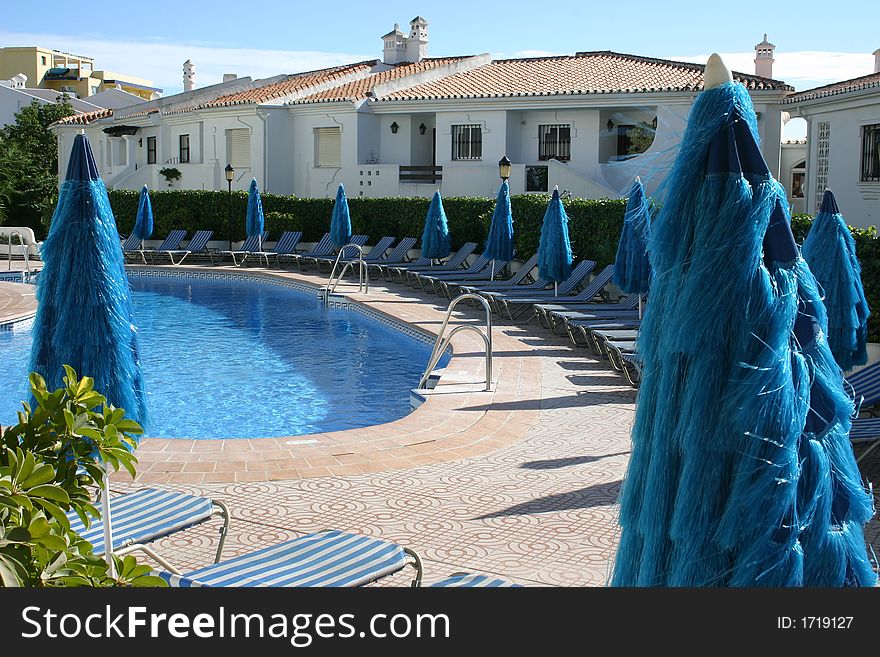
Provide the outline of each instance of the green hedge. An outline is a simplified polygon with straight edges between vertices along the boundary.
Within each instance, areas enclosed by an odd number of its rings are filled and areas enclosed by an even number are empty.
[[[161,240],[173,229],[180,228],[193,232],[198,229],[214,229],[215,239],[239,241],[245,238],[246,193],[191,190],[150,191],[155,223],[154,237]],[[621,200],[573,200],[564,201],[570,220],[570,235],[574,252],[579,257],[589,257],[604,265],[613,262],[626,204]],[[372,244],[384,235],[420,237],[430,200],[426,198],[371,198],[355,197],[348,200],[354,234],[368,234]],[[285,230],[302,230],[304,241],[316,241],[328,230],[334,200],[263,194],[261,198],[266,219],[265,224],[271,238],[276,238]],[[450,197],[443,200],[454,249],[471,240],[483,246],[496,199]],[[512,197],[517,252],[520,258],[530,257],[537,249],[542,220],[549,198],[545,195],[522,195]],[[131,190],[110,190],[109,195],[120,234],[129,235],[134,223],[138,205],[139,192]]]
[[[191,190],[150,191],[156,226],[154,237],[161,239],[173,228],[187,229],[191,233],[198,229],[213,229],[217,240],[241,241],[245,238],[246,193]],[[625,209],[625,201],[604,199],[596,200],[572,199],[564,202],[570,221],[569,228],[573,251],[578,258],[589,258],[604,266],[614,261]],[[384,235],[420,237],[430,200],[426,198],[373,198],[355,197],[348,200],[353,232],[369,235],[371,245]],[[285,230],[302,230],[304,241],[316,242],[329,228],[333,200],[263,194],[262,201],[270,238],[276,238]],[[491,198],[472,198],[450,197],[443,200],[454,249],[469,241],[484,244],[495,201]],[[853,229],[867,300],[874,312],[870,320],[870,341],[880,343],[880,242],[874,229]],[[511,202],[515,225],[515,235],[518,258],[529,258],[537,249],[542,221],[549,197],[533,194],[512,196]],[[130,190],[110,190],[109,195],[120,233],[126,235],[130,233],[136,216],[139,192]],[[812,216],[796,214],[791,221],[797,242],[802,242],[811,224]]]

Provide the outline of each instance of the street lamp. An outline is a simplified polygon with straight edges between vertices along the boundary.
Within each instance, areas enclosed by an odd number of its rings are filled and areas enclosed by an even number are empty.
[[[234,169],[230,163],[228,163],[225,168],[225,175],[228,185],[228,222],[231,227],[232,221],[231,193],[231,187],[234,176]]]
[[[498,163],[500,178],[505,181],[509,179],[511,171],[511,162],[505,154]]]

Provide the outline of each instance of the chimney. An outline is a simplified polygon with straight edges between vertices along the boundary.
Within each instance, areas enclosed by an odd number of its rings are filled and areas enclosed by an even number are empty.
[[[226,83],[231,81],[237,79],[237,74],[231,73],[227,73],[223,74],[222,82]]]
[[[407,44],[406,35],[401,31],[398,23],[395,23],[392,31],[382,36],[383,44],[383,63],[391,65],[396,65],[406,60],[406,45]]]
[[[189,59],[183,63],[183,86],[184,92],[192,91],[195,87],[195,67],[191,60]]]
[[[766,33],[765,32],[763,41],[755,46],[755,75],[767,78],[772,78],[772,71],[774,60],[774,56],[775,45],[768,42]]]
[[[880,73],[880,49],[878,49],[873,52],[874,58],[875,56],[874,71],[876,73]]]

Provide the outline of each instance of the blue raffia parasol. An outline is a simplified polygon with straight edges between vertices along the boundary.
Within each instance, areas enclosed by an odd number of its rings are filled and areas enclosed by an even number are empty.
[[[421,243],[422,256],[434,260],[443,258],[449,255],[451,247],[447,221],[439,190],[433,196],[426,217]]]
[[[613,280],[626,294],[639,294],[639,316],[641,317],[642,309],[641,296],[649,291],[650,277],[650,267],[647,249],[650,221],[650,209],[640,180],[637,176],[628,197],[624,220],[616,256]]]
[[[38,307],[32,331],[33,337],[30,370],[43,376],[50,391],[61,387],[64,375],[63,364],[71,365],[81,376],[93,377],[95,390],[105,396],[108,404],[125,409],[127,416],[145,427],[148,421],[145,391],[137,345],[137,331],[132,318],[130,290],[118,233],[105,186],[100,177],[89,142],[84,134],[78,134],[75,139],[48,236],[41,249],[43,264],[36,292]],[[109,477],[105,475],[102,499],[105,534],[105,552],[112,571],[112,541],[109,511]]]
[[[558,283],[565,280],[570,276],[573,258],[568,231],[568,219],[559,195],[558,186],[554,191],[544,215],[539,242],[538,257],[539,276],[554,283],[554,295],[556,295]]]
[[[819,211],[803,244],[802,254],[824,292],[824,304],[828,313],[828,341],[835,359],[844,372],[867,362],[867,320],[870,313],[863,287],[861,276],[861,266],[857,257],[854,239],[841,214],[831,190],[826,190]]]
[[[246,221],[246,232],[248,237],[254,236],[258,236],[258,251],[262,251],[262,234],[264,230],[264,216],[259,188],[255,177],[251,182],[249,188]]]
[[[491,260],[491,278],[494,278],[494,268],[495,260],[508,261],[512,260],[514,255],[513,228],[513,222],[508,181],[504,180],[499,190],[494,211],[489,228],[483,255]]]
[[[344,188],[341,183],[338,188],[332,212],[330,229],[331,239],[334,244],[337,248],[341,248],[350,242],[352,234],[352,230],[348,203]]]
[[[621,537],[611,582],[614,586],[818,586],[873,585],[877,580],[867,556],[863,526],[873,513],[871,497],[861,483],[848,436],[853,405],[844,390],[842,375],[825,340],[826,315],[816,283],[791,234],[785,191],[771,175],[758,146],[756,118],[747,89],[734,81],[718,55],[711,56],[705,70],[705,88],[694,103],[676,162],[665,183],[667,195],[651,230],[652,299],[642,323],[638,349],[644,365],[632,435],[633,451],[621,495]]]
[[[135,223],[132,232],[132,234],[138,237],[141,241],[141,249],[144,245],[144,240],[149,239],[152,235],[154,227],[152,208],[148,188],[144,185],[140,193],[138,209]]]

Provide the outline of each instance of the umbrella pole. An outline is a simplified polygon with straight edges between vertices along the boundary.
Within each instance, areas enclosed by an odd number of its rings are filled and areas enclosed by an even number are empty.
[[[494,269],[495,261],[493,258],[491,261],[490,280],[494,280]]]
[[[104,477],[102,495],[102,517],[103,527],[104,549],[105,558],[108,564],[108,572],[111,578],[116,578],[115,564],[112,555],[112,521],[110,513],[109,469],[104,463]]]
[[[554,297],[557,297],[558,295],[558,282],[554,281]]]
[[[638,316],[641,321],[642,318],[642,296],[640,292],[638,299]]]

